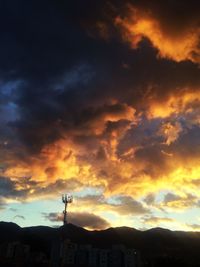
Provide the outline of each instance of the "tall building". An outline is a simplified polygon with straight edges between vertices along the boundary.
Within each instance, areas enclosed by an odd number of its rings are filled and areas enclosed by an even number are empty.
[[[119,267],[124,266],[125,258],[125,252],[124,254],[125,247],[122,245],[114,245],[109,252],[109,254],[108,267],[113,267],[111,266]]]
[[[125,267],[138,267],[140,265],[139,262],[139,253],[134,249],[126,249],[125,258]]]
[[[98,258],[99,250],[97,248],[93,248],[89,250],[88,257],[88,265],[92,267],[96,267],[100,266],[98,264]]]
[[[21,244],[20,242],[16,241],[17,242],[13,242],[9,243],[7,247],[6,258],[11,259],[23,259],[23,260],[28,258],[30,254],[30,247],[27,245]]]
[[[62,245],[61,252],[61,266],[65,266],[74,265],[75,263],[77,251],[77,244],[72,243],[69,239],[68,239],[64,241]]]
[[[53,251],[57,253],[52,254],[51,267],[56,267],[60,266],[65,267],[69,266],[72,267],[77,267],[81,266],[88,267],[140,267],[139,254],[137,250],[130,248],[127,249],[124,245],[114,245],[110,248],[106,249],[94,248],[91,244],[78,245],[72,242],[68,239],[62,241],[59,246],[55,242]]]
[[[108,250],[103,249],[99,249],[98,258],[98,267],[107,267],[108,265],[108,261],[109,257]]]

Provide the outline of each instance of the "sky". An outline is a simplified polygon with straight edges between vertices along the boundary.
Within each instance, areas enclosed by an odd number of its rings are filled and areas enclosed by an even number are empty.
[[[72,1],[62,0],[8,0],[0,2],[0,181],[0,220],[15,222],[21,226],[46,225],[56,227],[62,225],[63,204],[60,197],[64,193],[71,193],[75,199],[69,206],[68,221],[88,229],[105,229],[109,227],[128,226],[143,230],[155,227],[161,227],[175,230],[196,231],[200,230],[200,110],[200,1],[172,0],[165,1],[147,0],[76,0]]]

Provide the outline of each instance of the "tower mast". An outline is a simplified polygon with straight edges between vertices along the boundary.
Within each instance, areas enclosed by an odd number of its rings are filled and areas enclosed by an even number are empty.
[[[68,194],[63,194],[62,197],[62,202],[64,203],[65,207],[63,213],[64,217],[63,215],[63,225],[66,225],[67,223],[67,208],[68,204],[73,202],[73,198],[72,195]]]

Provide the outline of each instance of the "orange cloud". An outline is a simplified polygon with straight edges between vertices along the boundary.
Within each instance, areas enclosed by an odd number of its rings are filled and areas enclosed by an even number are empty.
[[[163,202],[161,204],[162,207],[165,207],[170,209],[171,210],[178,210],[182,211],[182,210],[190,208],[193,206],[197,205],[197,200],[199,199],[195,196],[191,194],[186,194],[178,195],[171,193],[167,193],[164,198]]]
[[[108,122],[117,122],[121,120],[125,120],[129,121],[133,123],[136,121],[135,114],[136,110],[131,106],[128,105],[124,103],[119,103],[115,100],[112,100],[108,102],[110,103],[97,107],[89,107],[88,109],[84,110],[82,114],[81,114],[83,117],[79,125],[76,130],[75,130],[71,133],[77,135],[81,134],[90,135],[101,135],[105,130]]]
[[[15,158],[10,159],[7,169],[6,167],[3,175],[7,177],[11,177],[13,181],[22,179],[24,177],[32,177],[33,182],[34,181],[40,182],[40,186],[46,187],[59,179],[67,181],[71,181],[71,179],[77,179],[86,186],[98,186],[107,187],[109,178],[101,174],[101,170],[106,166],[105,160],[109,160],[108,169],[110,168],[110,164],[117,165],[119,161],[116,155],[116,149],[120,139],[130,127],[130,124],[135,123],[135,109],[125,104],[120,104],[115,102],[96,109],[90,110],[91,118],[85,122],[83,128],[74,130],[72,132],[68,133],[63,132],[63,138],[58,140],[53,143],[44,146],[41,150],[39,154],[31,156],[27,155],[27,160],[23,160]],[[94,148],[91,147],[89,152],[87,149],[85,143],[76,143],[73,138],[80,135],[96,138]],[[23,190],[26,183],[17,183],[17,190]],[[38,191],[34,188],[32,188],[30,197],[34,197]],[[125,177],[129,175],[128,173]]]
[[[185,88],[180,91],[180,92],[172,94],[168,96],[164,99],[159,99],[155,97],[149,100],[148,104],[147,105],[147,115],[149,119],[156,118],[164,118],[162,119],[169,117],[173,115],[177,115],[183,113],[186,115],[188,115],[198,108],[200,101],[200,94],[199,90],[195,90],[187,88]],[[199,117],[195,119],[194,118],[192,119],[198,123],[199,119]]]
[[[155,226],[159,225],[161,223],[173,223],[174,221],[174,219],[166,217],[149,216],[145,216],[143,219],[144,223],[145,223]]]
[[[178,122],[176,122],[173,124],[169,122],[162,124],[160,129],[159,130],[158,135],[160,135],[164,137],[165,139],[165,144],[168,145],[169,145],[178,139],[179,135],[182,130],[182,127],[180,123]]]
[[[171,59],[178,62],[186,60],[189,60],[196,63],[200,63],[200,52],[199,43],[200,27],[195,24],[187,28],[182,31],[177,31],[176,34],[170,32],[165,29],[162,24],[159,20],[150,10],[146,11],[143,9],[131,6],[129,6],[129,11],[127,17],[123,18],[119,17],[116,18],[115,23],[121,28],[122,32],[123,38],[129,42],[134,49],[138,47],[141,41],[146,38],[151,42],[152,46],[158,50],[158,55],[159,57]]]
[[[148,162],[155,155],[151,154],[144,160],[141,158],[137,158],[133,155],[130,161],[118,158],[116,153],[114,158],[112,153],[108,153],[111,148],[106,143],[107,154],[107,158],[100,160],[96,160],[96,155],[93,150],[89,153],[85,150],[84,146],[76,145],[69,141],[64,140],[60,140],[55,143],[44,147],[41,154],[27,163],[23,162],[19,162],[15,165],[10,167],[5,171],[4,175],[10,177],[14,180],[20,180],[24,177],[32,177],[32,180],[40,183],[39,187],[46,187],[55,182],[58,178],[70,183],[72,178],[81,182],[82,186],[103,187],[105,195],[108,196],[115,194],[125,194],[137,197],[144,196],[150,192],[156,192],[167,188],[176,192],[184,191],[188,191],[196,195],[197,182],[199,181],[199,164],[198,159],[188,158],[179,154],[175,150],[174,155],[167,157],[160,150],[160,157],[164,156],[165,166],[158,169],[157,162]],[[16,189],[19,190],[25,189],[26,183],[18,183]],[[38,192],[36,189],[29,186],[32,194],[28,197],[34,197]],[[52,195],[55,193],[51,191],[50,194]],[[153,170],[154,176],[151,175]],[[120,139],[116,139],[118,143]]]
[[[83,227],[90,230],[100,230],[105,229],[110,227],[110,225],[108,221],[101,217],[92,213],[84,212],[71,212],[68,215],[68,219],[70,224],[71,223],[81,227]],[[53,213],[43,213],[44,218],[52,222],[59,222],[63,221],[63,214],[56,213],[52,212]]]
[[[134,107],[124,104],[115,103],[91,110],[91,118],[84,123],[85,127],[81,128],[73,129],[69,132],[63,132],[62,138],[50,144],[44,146],[37,156],[33,155],[29,156],[26,161],[14,158],[10,159],[8,167],[4,171],[3,175],[9,177],[14,181],[20,181],[26,177],[31,177],[31,181],[38,181],[37,186],[28,185],[24,182],[20,182],[16,183],[16,190],[21,191],[27,189],[30,194],[26,197],[30,199],[41,198],[43,193],[48,197],[52,197],[66,188],[71,188],[75,191],[88,186],[95,188],[101,188],[106,197],[118,194],[122,194],[132,196],[137,199],[144,197],[151,192],[156,194],[161,190],[172,190],[177,194],[181,194],[181,191],[196,195],[198,195],[197,189],[197,185],[199,181],[199,157],[192,154],[187,155],[187,146],[183,155],[184,142],[178,146],[177,142],[182,134],[182,126],[171,117],[181,114],[187,115],[192,113],[197,107],[200,100],[200,96],[198,92],[186,90],[182,94],[175,96],[170,95],[165,101],[165,106],[156,99],[150,100],[147,104],[146,113],[150,122],[158,118],[158,121],[162,118],[167,120],[160,124],[153,135],[148,140],[148,135],[143,137],[143,132],[138,132],[137,136],[131,137],[130,132],[137,129],[143,122],[141,117],[137,118]],[[181,211],[185,208],[187,203],[182,201],[170,205],[160,206],[164,208],[174,208],[175,204]],[[122,213],[121,209],[99,204],[98,210],[103,211],[107,209],[117,212]],[[125,142],[129,142],[132,138],[137,140],[127,145],[127,149],[119,151],[119,145],[121,141]],[[86,141],[76,142],[76,137],[83,137],[88,139],[90,144],[89,149]],[[80,182],[77,187],[68,187],[74,180]],[[155,140],[160,136],[164,138],[160,141]],[[136,138],[141,135],[141,142]],[[90,208],[92,213],[93,204],[91,204]],[[143,131],[148,132],[148,127]],[[54,190],[49,190],[50,185]],[[78,209],[82,209],[81,203]],[[39,186],[43,190],[38,190]]]

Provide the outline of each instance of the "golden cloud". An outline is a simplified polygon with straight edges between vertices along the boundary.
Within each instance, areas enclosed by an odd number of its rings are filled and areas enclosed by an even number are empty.
[[[151,225],[156,226],[160,224],[161,223],[170,223],[174,222],[174,219],[166,217],[149,216],[148,216],[144,216],[146,217],[143,217],[143,222]]]
[[[160,157],[162,157],[166,165],[158,167],[156,159],[153,161],[155,155],[151,154],[146,154],[144,159],[140,157],[138,158],[133,155],[130,161],[118,158],[117,154],[108,150],[113,150],[112,145],[109,147],[107,143],[104,149],[108,151],[106,159],[97,160],[95,150],[88,153],[83,146],[77,145],[69,141],[64,140],[60,140],[55,143],[44,147],[41,154],[27,163],[18,161],[15,165],[9,167],[5,170],[4,175],[10,177],[14,180],[19,180],[23,177],[32,177],[32,180],[40,182],[43,186],[47,186],[52,183],[61,178],[66,181],[69,181],[73,178],[79,181],[86,186],[98,186],[104,188],[106,195],[119,194],[124,193],[138,197],[149,193],[158,191],[166,188],[177,191],[184,190],[190,190],[196,194],[196,186],[195,181],[199,179],[199,164],[198,159],[183,156],[176,151],[172,151],[172,156],[166,156],[160,149]],[[23,189],[25,184],[18,184],[18,190]],[[146,151],[145,146],[142,150]],[[151,175],[153,171],[154,176]]]
[[[169,145],[178,139],[179,135],[182,130],[182,127],[180,123],[178,122],[176,122],[173,124],[169,122],[162,124],[159,130],[158,135],[163,136],[165,139],[165,144],[168,145]]]
[[[128,105],[114,102],[103,107],[92,110],[91,120],[86,120],[85,127],[72,130],[68,132],[63,132],[62,138],[50,144],[44,145],[39,154],[35,155],[27,156],[27,160],[21,160],[14,157],[8,160],[8,165],[3,173],[4,176],[11,177],[11,181],[21,181],[27,177],[31,177],[31,180],[38,183],[35,187],[25,182],[17,182],[15,185],[17,191],[29,190],[30,194],[24,198],[34,199],[38,197],[42,198],[42,193],[51,198],[72,184],[72,180],[81,183],[77,186],[71,187],[74,192],[84,187],[90,186],[94,188],[101,188],[106,197],[114,195],[125,195],[132,196],[136,199],[147,196],[150,192],[154,194],[166,189],[174,191],[177,195],[185,192],[196,196],[200,194],[197,191],[200,170],[199,165],[198,154],[189,153],[187,147],[183,150],[187,142],[183,141],[179,144],[180,137],[185,133],[180,122],[174,120],[174,114],[188,116],[198,109],[196,107],[200,100],[200,94],[196,91],[183,90],[182,94],[175,96],[170,95],[165,101],[165,106],[157,100],[152,100],[148,102],[146,112],[149,123],[157,119],[163,119],[158,128],[153,135],[147,138],[139,131],[136,136],[131,137],[130,132],[140,127],[143,122],[140,115],[137,118],[135,108]],[[187,198],[163,205],[159,204],[161,208],[167,208],[184,210],[187,207],[195,205],[195,201],[189,203]],[[114,212],[122,213],[123,212],[119,206],[109,206],[105,204],[99,204],[98,210],[103,212],[108,209]],[[127,149],[119,151],[119,144],[130,141],[131,138],[136,141],[127,145]],[[82,137],[89,138],[89,147],[86,141],[76,142],[77,138]],[[93,203],[90,203],[90,209],[93,213]],[[158,137],[163,137],[162,141],[157,140]],[[138,203],[132,203],[127,206],[133,206]],[[56,190],[49,190],[50,186]],[[141,143],[137,140],[139,135]],[[78,207],[81,211],[82,204]],[[144,132],[149,130],[144,128]],[[39,186],[43,190],[38,190]]]
[[[147,115],[149,119],[157,118],[161,118],[164,119],[169,117],[173,115],[177,115],[183,113],[183,114],[188,116],[189,115],[198,108],[200,101],[200,94],[199,90],[195,90],[191,88],[183,88],[183,89],[175,91],[174,93],[168,96],[163,99],[160,99],[156,97],[152,97],[149,102],[148,100],[147,107]],[[193,117],[193,121],[198,123],[199,119],[198,114],[196,114],[198,118],[194,119]]]
[[[189,60],[196,63],[200,63],[200,53],[199,42],[200,28],[194,20],[194,25],[190,25],[181,31],[180,29],[175,33],[166,29],[162,23],[157,17],[151,10],[147,10],[133,6],[129,6],[128,14],[125,18],[117,17],[115,20],[116,25],[120,27],[121,29],[124,40],[128,41],[135,50],[144,38],[146,38],[151,42],[152,46],[158,50],[158,56],[163,58],[167,58],[178,62],[186,60]]]

